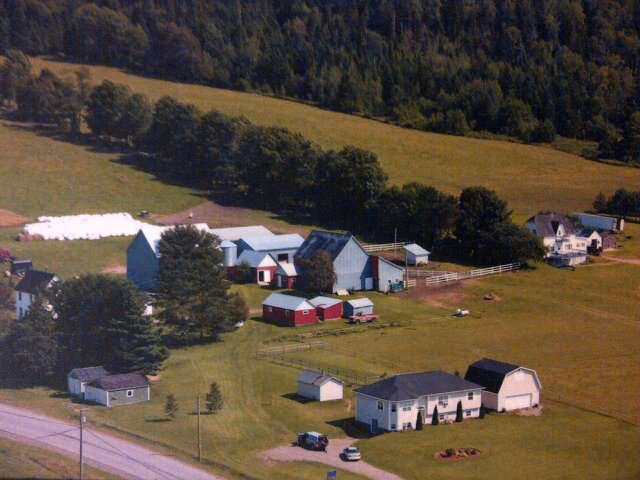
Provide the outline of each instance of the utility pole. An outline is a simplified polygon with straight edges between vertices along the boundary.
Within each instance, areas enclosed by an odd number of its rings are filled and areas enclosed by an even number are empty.
[[[200,405],[200,398],[198,394],[197,399],[197,424],[198,446],[198,461],[201,462],[202,460],[202,451],[201,430]]]
[[[78,412],[80,412],[80,420],[79,443],[79,480],[83,480],[83,425],[86,420],[84,413],[86,409],[82,409]]]

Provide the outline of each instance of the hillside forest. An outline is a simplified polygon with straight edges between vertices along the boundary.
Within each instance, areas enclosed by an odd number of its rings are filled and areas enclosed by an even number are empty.
[[[250,90],[308,101],[325,108],[388,120],[406,127],[462,135],[477,131],[516,137],[525,142],[550,142],[557,136],[598,141],[598,148],[586,148],[582,154],[591,158],[615,158],[635,165],[640,158],[640,45],[637,32],[640,26],[640,3],[628,0],[344,0],[190,0],[186,1],[164,0],[0,0],[0,54],[13,47],[29,54],[59,54],[78,61],[117,66],[136,72],[240,90]]]

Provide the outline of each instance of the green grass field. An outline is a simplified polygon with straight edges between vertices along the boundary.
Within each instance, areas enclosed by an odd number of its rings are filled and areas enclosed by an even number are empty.
[[[259,125],[286,127],[299,132],[327,148],[342,148],[346,143],[375,151],[392,182],[400,184],[411,181],[419,181],[456,194],[466,186],[481,185],[494,189],[509,202],[511,208],[517,213],[529,215],[545,209],[564,211],[589,208],[597,192],[601,190],[610,195],[618,187],[640,185],[640,169],[621,167],[594,162],[555,149],[500,141],[475,139],[437,134],[406,129],[358,117],[324,110],[295,102],[258,95],[146,78],[128,74],[114,68],[90,66],[93,81],[98,83],[105,79],[128,84],[134,91],[144,93],[154,100],[166,95],[195,104],[203,110],[214,108],[231,115],[243,115]],[[61,75],[71,73],[78,65],[36,58],[32,62],[37,69],[48,68]]]
[[[16,442],[0,437],[0,478],[7,479],[25,478],[42,479],[65,479],[72,478],[78,475],[78,463],[72,458]],[[99,471],[89,466],[85,466],[85,478],[92,479],[99,479],[116,478],[111,475]]]

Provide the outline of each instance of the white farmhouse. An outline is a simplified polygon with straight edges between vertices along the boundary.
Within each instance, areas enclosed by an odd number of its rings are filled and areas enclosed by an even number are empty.
[[[306,371],[299,375],[297,380],[298,388],[297,392],[299,396],[315,399],[321,401],[339,400],[343,398],[343,382],[333,377],[314,371]]]
[[[37,294],[43,292],[51,287],[59,278],[54,274],[47,272],[32,270],[27,270],[22,278],[15,288],[16,292],[16,313],[17,319],[22,319],[32,304]]]
[[[582,263],[586,260],[587,248],[587,240],[583,238],[578,237],[574,228],[570,221],[562,215],[554,213],[547,214],[538,214],[528,219],[524,226],[536,236],[542,238],[543,244],[547,251],[547,256],[551,261],[560,265],[574,265]]]
[[[436,407],[439,420],[455,420],[458,403],[462,404],[463,418],[479,417],[482,391],[484,387],[443,371],[430,371],[420,373],[402,374],[391,377],[355,390],[356,408],[356,420],[369,426],[372,433],[384,431],[396,431],[415,429],[419,411],[424,423],[431,423]]]
[[[485,407],[497,411],[507,411],[531,407],[539,404],[541,385],[537,374],[534,370],[490,359],[485,358],[470,365],[465,376],[466,380],[482,385],[485,389],[482,394],[482,400]]]

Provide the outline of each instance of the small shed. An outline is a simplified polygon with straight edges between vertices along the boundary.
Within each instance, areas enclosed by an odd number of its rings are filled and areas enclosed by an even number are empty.
[[[137,373],[125,373],[102,376],[94,380],[86,385],[85,395],[84,400],[93,402],[110,407],[126,405],[138,403],[150,400],[150,386],[148,380],[144,375]]]
[[[427,264],[429,260],[429,256],[431,252],[427,251],[416,243],[406,245],[403,247],[406,253],[407,265],[412,265],[416,266],[422,264]]]
[[[258,252],[250,250],[246,250],[238,257],[236,266],[228,268],[228,272],[231,277],[237,280],[248,280],[240,277],[242,276],[241,267],[248,264],[250,271],[250,281],[259,285],[269,285],[274,279],[278,264],[274,258],[269,253],[263,252]]]
[[[87,384],[101,377],[109,375],[109,372],[102,366],[96,366],[94,367],[90,367],[73,369],[67,376],[68,390],[71,395],[78,398],[83,399],[85,398],[85,389]]]
[[[617,249],[617,240],[615,236],[616,235],[607,234],[603,234],[602,237],[602,246],[601,244],[602,251],[609,251]]]
[[[343,382],[333,377],[324,374],[320,372],[310,371],[305,371],[299,375],[297,380],[298,388],[297,394],[303,397],[315,399],[321,401],[339,400],[343,398]]]
[[[373,314],[374,306],[373,302],[367,298],[360,298],[346,301],[344,305],[344,316],[348,317],[356,315],[362,315]]]
[[[329,297],[322,296],[318,296],[308,301],[316,308],[318,318],[324,321],[328,320],[341,319],[343,312],[343,304],[341,300]]]
[[[290,289],[294,288],[296,281],[300,271],[300,267],[292,263],[283,262],[279,262],[279,265],[275,273],[275,283],[277,288],[283,288]]]
[[[315,307],[308,301],[304,298],[277,293],[273,293],[263,301],[263,319],[267,321],[276,323],[285,326],[298,326],[317,322],[317,316]]]
[[[594,229],[585,228],[580,230],[577,234],[578,240],[581,240],[585,242],[587,247],[587,251],[592,254],[598,252],[602,247],[602,237],[598,231]]]

